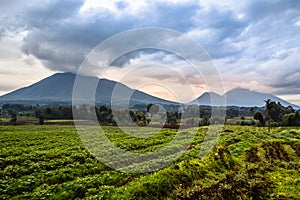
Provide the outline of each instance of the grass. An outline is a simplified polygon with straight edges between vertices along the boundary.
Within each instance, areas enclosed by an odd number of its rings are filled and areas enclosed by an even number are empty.
[[[177,160],[165,168],[152,172],[142,174],[128,173],[117,171],[103,164],[87,151],[82,143],[74,126],[52,125],[39,126],[35,125],[28,125],[24,126],[0,126],[0,199],[122,199],[273,199],[300,199],[299,189],[300,179],[299,171],[300,165],[300,128],[273,128],[269,134],[267,128],[244,126],[228,126],[224,127],[217,144],[207,156],[200,158],[199,151],[208,127],[201,127],[197,129],[186,129],[185,132],[192,132],[196,135],[189,149]],[[153,152],[166,146],[178,133],[174,130],[168,129],[121,127],[104,127],[105,134],[117,146],[128,151],[144,153]],[[164,158],[158,158],[155,162],[163,162]],[[122,129],[126,132],[131,134],[125,134]]]

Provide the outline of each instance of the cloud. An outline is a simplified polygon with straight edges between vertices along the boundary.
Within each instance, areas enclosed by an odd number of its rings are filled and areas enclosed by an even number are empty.
[[[137,27],[154,26],[160,26],[178,30],[183,32],[193,25],[191,18],[197,9],[196,4],[180,5],[169,3],[154,4],[153,1],[149,6],[150,10],[145,11],[145,19],[142,15],[136,16],[125,12],[120,16],[113,12],[107,9],[103,9],[91,15],[85,12],[81,12],[84,1],[69,1],[71,0],[57,1],[44,1],[42,3],[26,6],[18,15],[14,16],[14,21],[18,21],[18,24],[10,20],[5,20],[7,25],[3,22],[1,27],[12,27],[10,28],[5,28],[5,32],[13,32],[12,29],[16,30],[20,27],[25,27],[27,34],[24,38],[22,50],[29,55],[33,55],[42,61],[45,67],[55,71],[70,71],[75,72],[89,51],[99,43],[114,34]],[[115,4],[117,9],[125,10],[129,7],[127,2],[120,1]],[[8,34],[3,32],[0,28],[1,35]]]
[[[8,51],[1,50],[0,55],[1,60],[15,54],[7,41],[12,42],[16,35],[21,38],[16,39],[23,53],[40,61],[44,67],[53,71],[68,71],[75,72],[91,49],[101,42],[113,35],[132,28],[159,27],[173,29],[189,36],[203,46],[216,64],[225,81],[226,88],[230,89],[240,84],[251,89],[271,91],[280,94],[290,94],[299,93],[299,67],[300,17],[300,0],[282,0],[266,1],[254,0],[242,1],[237,4],[234,0],[223,1],[219,0],[212,1],[208,0],[197,1],[191,0],[184,1],[172,0],[144,1],[114,0],[109,1],[87,0],[62,0],[30,1],[13,0],[0,2],[0,41],[8,47]],[[185,63],[166,53],[158,53],[154,51],[146,50],[146,51],[127,53],[111,64],[117,68],[115,72],[131,65],[140,63],[147,64],[155,62],[165,65],[169,65],[186,68],[183,75],[196,87],[200,87],[197,81],[201,77],[193,76],[194,72]],[[168,79],[166,76],[148,71],[152,81],[156,77],[157,81]],[[151,38],[154,44],[161,44],[167,41],[155,39],[149,34],[145,34],[144,38]],[[188,46],[181,45],[183,50],[193,56],[193,53]],[[136,41],[124,41],[123,46],[127,43],[132,43]],[[172,81],[178,83],[179,78]],[[25,62],[30,65],[30,59]]]
[[[275,21],[282,19],[285,19],[286,16],[290,16],[291,11],[292,12],[297,15],[298,11],[300,8],[300,2],[296,0],[281,0],[265,1],[256,0],[252,1],[248,1],[244,9],[247,13],[247,17],[251,18],[252,21],[260,21],[265,19],[269,19]]]
[[[274,82],[270,84],[270,86],[277,89],[276,95],[277,94],[283,95],[290,94],[300,94],[300,67],[299,65],[299,69],[294,72],[290,72],[284,75],[285,76],[281,75],[278,80],[281,80],[279,81],[274,81]]]
[[[112,35],[122,31],[137,27],[156,26],[164,27],[174,29],[181,32],[186,33],[203,45],[208,52],[214,59],[218,59],[243,56],[246,49],[252,41],[251,37],[257,38],[255,46],[264,46],[260,43],[265,42],[266,46],[273,42],[273,40],[278,34],[271,33],[267,30],[267,37],[262,29],[266,27],[273,28],[278,28],[281,22],[286,23],[286,18],[295,20],[296,13],[289,14],[289,10],[296,11],[298,5],[297,1],[281,1],[269,2],[253,1],[245,3],[237,9],[233,6],[221,7],[216,5],[205,8],[205,6],[192,1],[185,4],[172,1],[163,1],[146,3],[147,9],[142,12],[139,10],[132,14],[126,11],[134,9],[131,1],[112,1],[112,6],[102,9],[98,8],[92,15],[87,15],[88,10],[82,13],[81,11],[84,1],[68,1],[46,1],[41,4],[37,4],[25,7],[26,8],[15,21],[22,19],[26,25],[28,33],[24,40],[23,49],[25,53],[33,55],[42,60],[45,66],[53,70],[70,70],[75,71],[83,60],[87,53],[91,49],[100,42]],[[277,19],[274,24],[274,17],[279,13],[286,13],[281,19]],[[268,59],[267,55],[261,55],[261,59]],[[274,25],[269,25],[270,19]],[[118,11],[123,14],[117,15]],[[282,40],[287,40],[285,36]],[[9,25],[13,26],[12,21]]]
[[[117,70],[123,76],[128,76],[129,73],[133,77],[141,77],[151,79],[153,80],[175,82],[179,83],[183,82],[177,79],[179,78],[175,78],[177,72],[183,77],[186,76],[187,78],[191,70],[187,70],[187,68],[193,67],[182,58],[176,55],[169,52],[159,50],[149,49],[140,50],[134,51],[124,55],[118,59],[110,66],[111,70]],[[110,74],[115,74],[113,73],[107,73]],[[125,60],[127,62],[122,62]]]

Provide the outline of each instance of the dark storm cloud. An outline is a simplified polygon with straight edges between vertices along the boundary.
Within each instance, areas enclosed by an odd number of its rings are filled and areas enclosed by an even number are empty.
[[[208,11],[201,14],[201,10],[199,16],[200,20],[199,22],[202,27],[207,28],[214,30],[219,33],[218,34],[218,41],[222,41],[229,38],[235,38],[239,36],[243,31],[245,27],[249,26],[249,21],[242,19],[238,19],[238,16],[231,10],[226,10],[228,9],[221,10],[216,8],[212,8]]]
[[[81,16],[79,10],[84,2],[67,0],[63,1],[54,0],[56,1],[29,2],[20,13],[2,23],[6,28],[0,27],[0,35],[4,35],[4,28],[8,32],[17,27],[25,26],[28,33],[24,40],[23,50],[28,54],[31,54],[42,60],[48,68],[55,70],[63,70],[64,66],[68,65],[75,70],[83,59],[88,51],[100,42],[112,35],[122,31],[137,27],[156,26],[173,29],[185,33],[196,29],[203,30],[208,30],[211,34],[200,37],[198,41],[205,47],[213,58],[222,58],[230,56],[237,56],[242,55],[245,47],[238,47],[235,43],[246,39],[241,36],[245,29],[259,21],[262,23],[265,18],[272,19],[269,23],[275,23],[286,18],[293,18],[295,15],[285,14],[299,10],[300,4],[298,0],[254,1],[246,2],[244,8],[240,11],[245,17],[239,18],[238,14],[234,9],[213,7],[205,9],[197,3],[193,2],[185,4],[176,4],[167,2],[150,3],[149,10],[145,10],[141,15],[134,16],[129,13],[119,17],[114,13],[107,10],[102,10],[101,12],[91,16]],[[122,10],[128,7],[128,3],[124,1],[120,1],[115,4],[118,9]],[[254,34],[261,35],[265,30],[251,30]],[[274,15],[278,18],[275,21]],[[14,3],[7,4],[6,7]],[[19,23],[22,19],[23,24]]]
[[[78,67],[90,50],[102,41],[112,35],[132,28],[144,26],[161,26],[174,29],[181,31],[185,31],[192,26],[191,18],[197,9],[194,5],[181,6],[170,4],[159,4],[150,11],[146,11],[151,17],[141,20],[138,16],[126,15],[118,17],[113,13],[105,10],[97,15],[87,16],[80,16],[79,10],[83,3],[82,1],[55,1],[49,1],[49,2],[38,4],[29,8],[23,12],[23,18],[29,31],[28,35],[24,38],[23,51],[27,54],[32,54],[43,62],[44,66],[52,70],[65,71],[76,71]],[[127,8],[125,3],[119,2],[118,7]]]
[[[234,46],[235,39],[237,40],[245,29],[249,24],[249,21],[244,19],[239,19],[236,13],[231,10],[227,9],[219,9],[214,7],[204,10],[199,10],[197,14],[194,18],[197,24],[199,31],[206,31],[208,34],[201,35],[198,40],[206,49],[210,55],[214,58],[218,59],[219,58],[223,58],[229,56],[238,55],[242,53],[244,49]]]
[[[195,18],[200,31],[206,30],[209,34],[199,37],[198,41],[204,46],[212,57],[218,59],[234,56],[236,61],[243,56],[247,56],[244,51],[253,45],[257,46],[262,51],[255,55],[257,60],[264,61],[272,58],[270,50],[277,51],[280,47],[285,46],[289,47],[292,46],[288,43],[292,40],[296,33],[299,37],[299,26],[298,28],[293,25],[299,18],[300,1],[294,0],[283,0],[267,1],[256,0],[252,1],[243,1],[236,5],[231,5],[224,7],[213,6],[199,11]]]
[[[124,29],[127,22],[122,23],[122,21],[116,22],[113,17],[108,15],[106,19],[99,17],[88,19],[81,19],[74,15],[64,22],[62,21],[50,21],[47,26],[43,25],[36,30],[31,31],[24,40],[23,50],[28,54],[32,54],[43,61],[46,67],[53,70],[64,71],[72,70],[74,73],[87,54],[93,47],[111,35],[116,33]],[[123,26],[118,26],[119,24]]]
[[[277,94],[300,94],[300,65],[298,69],[298,70],[293,72],[283,73],[278,80],[274,81],[274,83],[270,84],[271,87],[276,88],[277,88]]]
[[[84,2],[83,0],[65,0],[61,1],[57,0],[52,0],[50,1],[42,1],[38,4],[33,5],[26,10],[24,12],[24,16],[29,26],[31,26],[27,28],[41,28],[44,26],[52,25],[56,23],[60,23],[65,19],[69,19],[77,15],[78,12]]]
[[[134,51],[130,52],[127,53],[121,56],[111,63],[111,66],[114,67],[126,67],[126,65],[129,65],[132,60],[137,59],[143,57],[152,56],[152,58],[156,58],[152,60],[153,63],[158,62],[160,62],[164,64],[169,64],[184,60],[183,58],[179,57],[179,56],[167,51],[149,48],[144,48],[146,49],[138,49]],[[169,63],[164,63],[164,59],[167,57],[171,59],[170,60]],[[151,62],[150,59],[149,62]]]
[[[157,5],[154,12],[153,11],[153,15],[154,21],[149,21],[155,25],[153,26],[159,26],[176,30],[183,33],[187,32],[195,26],[193,19],[194,16],[199,9],[201,9],[199,5],[195,3],[178,5],[169,3],[160,3],[162,4],[157,4]],[[151,24],[148,25],[151,26]]]
[[[116,11],[103,8],[94,13],[92,12],[81,13],[80,10],[84,4],[84,0],[49,0],[43,1],[31,0],[27,1],[13,0],[11,1],[0,1],[0,40],[7,36],[23,32],[22,51],[39,59],[46,68],[55,71],[69,71],[76,72],[79,66],[91,49],[104,40],[117,33],[134,28],[153,27],[169,28],[189,35],[205,48],[213,59],[220,61],[219,68],[234,77],[243,76],[250,72],[254,75],[245,77],[246,81],[256,80],[279,91],[289,93],[298,93],[299,83],[292,75],[297,72],[297,66],[289,67],[293,63],[300,61],[294,56],[299,54],[300,30],[300,0],[253,0],[236,2],[230,0],[227,6],[222,6],[221,1],[199,1],[190,1],[186,3],[173,3],[169,1],[144,1],[148,5],[135,13],[128,12],[131,2],[127,1],[117,1],[115,5]],[[112,64],[115,66],[123,66],[134,60],[157,52],[146,53],[130,53],[121,57]],[[151,38],[154,43],[164,42],[145,34],[144,38]],[[283,63],[292,57],[295,58],[293,62]],[[184,47],[186,51],[190,51],[189,47]],[[285,73],[273,73],[277,70]],[[270,64],[265,64],[270,61],[275,61]],[[136,41],[126,41],[131,43]],[[292,56],[290,52],[295,52]]]
[[[279,95],[299,95],[300,93],[300,85],[298,82],[298,85],[292,85],[288,86],[285,88],[280,88],[276,90],[278,91],[274,92],[274,94]]]

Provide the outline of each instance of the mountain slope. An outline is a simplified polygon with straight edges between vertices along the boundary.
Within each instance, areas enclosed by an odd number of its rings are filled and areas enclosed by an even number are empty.
[[[72,96],[73,88],[76,77],[76,75],[71,73],[57,73],[38,82],[27,87],[22,88],[7,94],[0,97],[0,102],[21,102],[48,103],[59,102],[72,103]],[[120,94],[117,94],[116,99],[121,103],[121,100],[126,100],[122,99],[117,99],[122,96],[122,94],[133,94],[130,98],[130,105],[137,104],[157,103],[164,104],[176,104],[176,103],[152,96],[140,91],[132,89],[120,83],[113,81],[105,79],[99,79],[95,77],[91,77],[81,76],[80,79],[90,84],[93,83],[97,84],[98,83],[96,91],[95,96],[96,103],[107,104],[111,104],[111,98],[114,88],[117,87]]]
[[[227,105],[232,105],[251,106],[264,106],[266,100],[270,99],[273,101],[279,102],[284,106],[288,106],[290,105],[297,109],[300,107],[298,106],[290,103],[276,96],[271,94],[263,93],[258,92],[249,90],[249,89],[240,88],[236,88],[228,92],[224,95],[226,95]]]
[[[71,73],[57,73],[38,82],[27,87],[22,88],[7,94],[0,97],[0,103],[25,103],[23,102],[32,103],[65,103],[70,104],[72,101],[72,97],[74,82],[76,78],[76,75]],[[98,84],[95,94],[96,103],[103,104],[111,104],[112,95],[114,95],[114,104],[128,105],[128,98],[130,99],[130,107],[136,104],[147,104],[151,103],[180,105],[174,102],[155,97],[140,91],[134,90],[123,84],[113,81],[105,79],[100,79],[93,77],[81,76],[87,83]],[[241,88],[236,88],[230,91],[229,91],[222,96],[212,92],[206,92],[192,102],[193,104],[204,105],[211,105],[211,97],[214,101],[214,105],[223,105],[224,98],[226,95],[226,105],[231,106],[243,106],[247,107],[256,106],[264,106],[265,100],[270,99],[273,101],[279,102],[284,106],[292,105],[296,109],[300,109],[300,107],[283,100],[271,94],[262,93]],[[130,94],[130,98],[123,97]],[[117,92],[112,93],[117,88]],[[86,91],[82,90],[83,94]]]
[[[206,92],[202,94],[202,95],[192,102],[192,104],[205,105],[210,105],[212,104],[211,102],[213,98],[214,104],[215,105],[220,105],[222,104],[222,100],[224,101],[222,96],[216,93],[212,92]]]
[[[216,103],[213,105],[219,105],[221,104],[217,102],[222,102],[222,98],[226,98],[226,105],[229,106],[246,106],[244,107],[258,106],[260,107],[265,105],[265,100],[271,99],[273,101],[280,102],[283,106],[287,106],[292,105],[295,109],[299,109],[300,107],[297,105],[292,104],[274,95],[270,94],[257,92],[242,88],[236,88],[227,92],[223,95],[222,96],[215,93],[205,93],[196,99],[194,102],[198,102],[199,105],[211,105],[211,98],[213,97]]]
[[[72,73],[58,73],[44,79],[27,87],[22,88],[2,96],[0,98],[1,101],[70,101],[72,96],[72,90],[75,77]]]

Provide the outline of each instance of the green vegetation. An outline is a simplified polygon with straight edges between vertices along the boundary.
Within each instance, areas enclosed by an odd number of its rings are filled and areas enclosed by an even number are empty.
[[[17,125],[17,114],[15,112],[11,114],[10,124],[11,123],[13,125]]]
[[[265,109],[266,107],[266,115],[265,117],[268,122],[268,126],[271,127],[283,125],[286,126],[299,126],[300,124],[300,116],[299,111],[295,111],[292,106],[285,107],[280,104],[280,102],[277,102],[277,103],[269,99],[266,101]]]
[[[299,173],[300,165],[300,128],[285,128],[281,127],[273,128],[269,133],[266,127],[240,126],[225,126],[216,146],[206,157],[199,158],[199,151],[207,130],[207,126],[199,127],[195,138],[188,151],[179,158],[176,162],[165,168],[151,173],[139,174],[130,174],[117,171],[106,166],[95,159],[83,146],[73,126],[44,126],[29,125],[25,126],[0,126],[0,199],[85,199],[220,199],[299,199],[300,177]],[[155,134],[150,138],[138,138],[130,137],[117,127],[105,127],[104,129],[109,139],[120,147],[129,151],[136,151],[143,152],[152,151],[168,144],[176,134],[176,130],[164,129],[160,130],[153,128],[143,128],[145,134]],[[125,132],[135,132],[136,128],[127,128]],[[185,129],[190,132],[193,129]]]
[[[129,109],[124,109],[120,108],[112,110],[109,105],[98,105],[94,106],[86,105],[75,106],[65,105],[43,105],[3,104],[0,110],[0,124],[11,125],[38,124],[42,125],[51,123],[52,124],[59,120],[57,123],[68,125],[72,124],[73,116],[73,112],[76,111],[76,118],[80,120],[98,120],[101,125],[132,125],[133,123],[139,126],[156,126],[175,127],[181,125],[190,127],[201,126],[205,126],[211,124],[210,119],[212,115],[212,109],[216,107],[204,106],[190,105],[181,109],[175,105],[160,105],[150,104],[146,105],[142,104],[133,106]],[[253,126],[268,126],[269,128],[281,126],[300,126],[300,114],[291,106],[284,107],[280,103],[267,99],[264,107],[244,107],[230,106],[226,108],[226,125]],[[96,113],[97,119],[91,114]],[[221,118],[216,121],[224,121]],[[66,120],[67,122],[59,121]],[[11,118],[11,120],[6,119]]]

